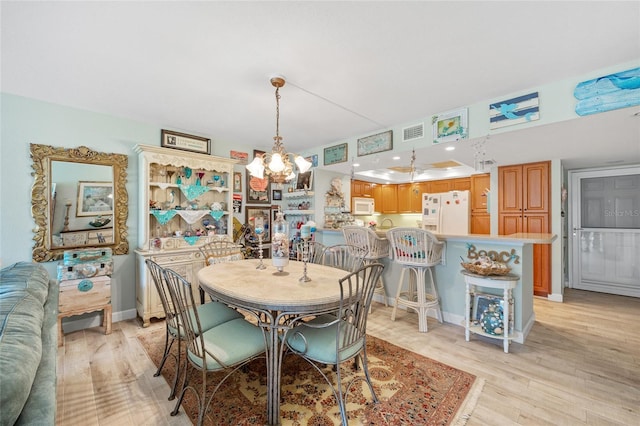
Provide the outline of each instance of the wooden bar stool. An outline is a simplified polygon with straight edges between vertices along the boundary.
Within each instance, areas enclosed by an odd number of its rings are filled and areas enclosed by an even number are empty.
[[[427,332],[427,314],[429,310],[434,310],[439,323],[443,320],[433,269],[437,264],[441,263],[444,253],[445,243],[438,241],[434,235],[428,231],[416,228],[395,228],[387,231],[387,238],[391,245],[394,261],[403,266],[394,302],[391,318],[395,322],[397,307],[404,306],[417,312],[420,332]],[[405,289],[405,271],[409,271],[408,284]],[[428,272],[429,280],[425,279]]]

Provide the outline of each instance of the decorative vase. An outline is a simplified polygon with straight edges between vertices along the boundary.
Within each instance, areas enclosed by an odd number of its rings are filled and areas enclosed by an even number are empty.
[[[284,219],[283,213],[279,211],[272,226],[272,249],[271,253],[273,266],[277,269],[279,273],[283,272],[284,267],[288,265],[289,261],[289,228],[288,224]]]
[[[489,334],[496,335],[501,335],[504,333],[503,324],[504,314],[503,316],[503,311],[499,304],[495,303],[491,303],[487,308],[481,315],[480,322],[482,330]]]

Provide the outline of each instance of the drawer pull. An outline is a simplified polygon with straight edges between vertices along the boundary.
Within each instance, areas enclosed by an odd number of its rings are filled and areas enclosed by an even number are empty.
[[[84,292],[90,291],[93,287],[93,282],[89,280],[83,280],[79,283],[78,283],[77,287],[79,291]]]

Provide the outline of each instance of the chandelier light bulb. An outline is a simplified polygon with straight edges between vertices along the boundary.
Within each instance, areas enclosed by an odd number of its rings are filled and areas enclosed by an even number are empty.
[[[282,156],[278,153],[273,153],[271,159],[271,160],[268,165],[269,169],[273,172],[277,173],[283,171],[285,168],[285,164],[283,163]]]
[[[250,172],[251,176],[258,177],[256,178],[263,179],[264,177],[264,172],[265,168],[261,157],[255,157],[251,163],[246,166],[246,169]]]
[[[300,172],[300,173],[304,173],[308,171],[311,167],[312,163],[307,160],[303,157],[299,155],[295,157],[295,162]]]

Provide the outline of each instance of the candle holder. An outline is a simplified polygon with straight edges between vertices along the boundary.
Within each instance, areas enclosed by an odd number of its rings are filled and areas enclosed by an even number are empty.
[[[266,269],[266,265],[263,262],[263,244],[262,237],[263,239],[262,233],[264,232],[263,229],[256,229],[255,232],[258,238],[259,263],[256,267],[256,269],[261,270],[262,270]]]
[[[310,237],[305,237],[301,239],[303,239],[302,248],[303,273],[303,276],[299,278],[299,282],[308,282],[312,280],[307,274],[307,266],[309,259],[309,245]]]

